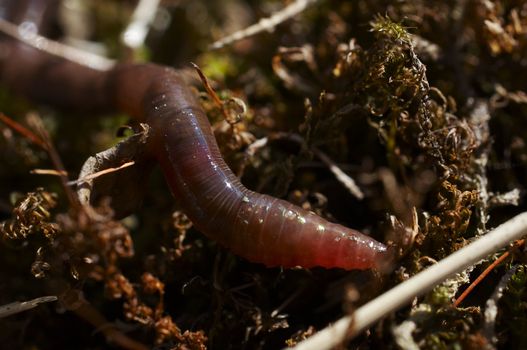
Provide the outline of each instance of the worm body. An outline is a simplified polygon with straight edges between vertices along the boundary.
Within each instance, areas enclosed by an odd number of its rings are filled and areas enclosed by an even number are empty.
[[[354,230],[327,221],[313,213],[276,198],[253,192],[244,187],[223,160],[205,113],[196,98],[175,70],[151,64],[143,65],[121,64],[108,71],[97,71],[47,54],[12,41],[4,40],[3,44],[9,48],[8,53],[0,59],[1,80],[7,85],[33,99],[61,106],[94,110],[120,110],[130,114],[138,121],[147,122],[153,131],[153,155],[159,162],[172,192],[196,227],[203,233],[244,258],[270,266],[292,267],[296,266],[353,269],[375,268],[387,258],[386,246]]]
[[[150,87],[144,106],[147,122],[157,130],[156,154],[174,194],[182,202],[187,213],[197,228],[234,252],[252,261],[263,263],[268,266],[339,267],[350,269],[362,269],[374,267],[386,250],[383,245],[360,233],[327,221],[312,213],[279,199],[253,192],[245,188],[224,162],[204,112],[200,107],[194,96],[186,87],[174,71],[166,71],[161,80],[155,80]]]

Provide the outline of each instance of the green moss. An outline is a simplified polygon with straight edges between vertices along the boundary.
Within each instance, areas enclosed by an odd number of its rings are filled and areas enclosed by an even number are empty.
[[[405,27],[400,23],[395,22],[387,16],[377,15],[374,20],[370,22],[371,30],[378,38],[387,37],[393,40],[400,40],[406,43],[410,43],[410,35],[406,27]]]
[[[527,265],[520,265],[515,273],[512,277],[500,302],[500,312],[498,318],[498,332],[502,333],[501,341],[502,345],[506,348],[522,349],[527,348],[527,335],[525,331],[527,328]]]

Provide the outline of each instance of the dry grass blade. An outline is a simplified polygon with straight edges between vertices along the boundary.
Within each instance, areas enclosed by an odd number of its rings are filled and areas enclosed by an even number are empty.
[[[311,146],[310,149],[329,169],[333,174],[338,181],[355,197],[360,200],[364,198],[364,194],[363,193],[356,183],[355,180],[345,173],[328,155],[315,146]],[[306,145],[305,140],[299,135],[295,134],[291,134],[288,138],[302,145]]]
[[[354,179],[347,174],[325,153],[315,146],[310,146],[309,148],[329,169],[338,181],[348,190],[351,195],[360,200],[364,198],[364,194],[360,188],[359,188]],[[254,156],[256,152],[267,145],[270,139],[277,139],[279,138],[293,141],[304,147],[307,146],[305,141],[299,134],[275,133],[269,137],[265,137],[257,140],[250,145],[248,147],[245,153],[245,158],[248,159]]]
[[[216,93],[210,84],[207,78],[201,69],[198,65],[192,62],[190,62],[190,63],[194,69],[195,69],[199,76],[202,83],[208,94],[213,100],[217,107],[218,107],[223,110],[223,104],[221,100]]]
[[[52,169],[34,169],[29,171],[31,174],[42,175],[63,176],[67,176],[68,174],[67,172],[63,171],[59,171]]]
[[[233,115],[233,113],[236,109],[240,111],[242,115],[246,113],[246,107],[244,103],[240,100],[235,98],[231,98],[224,102],[222,101],[212,87],[209,81],[199,66],[195,63],[191,62],[192,67],[196,70],[205,89],[206,89],[207,93],[214,102],[216,106],[220,109],[225,121],[231,125],[238,123],[241,119],[240,114]],[[231,106],[228,106],[230,102]],[[231,107],[235,107],[234,109]]]

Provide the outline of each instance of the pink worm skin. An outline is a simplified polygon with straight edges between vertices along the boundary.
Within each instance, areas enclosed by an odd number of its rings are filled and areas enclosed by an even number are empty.
[[[195,96],[175,70],[152,64],[120,64],[106,72],[93,70],[9,40],[2,41],[7,52],[0,60],[0,79],[6,86],[35,100],[60,106],[86,110],[119,110],[130,114],[135,120],[148,123],[153,131],[152,144],[153,156],[158,160],[173,194],[198,230],[249,261],[262,263],[267,266],[344,268],[348,270],[376,268],[386,263],[388,256],[386,246],[359,232],[331,222],[286,201],[251,191],[244,187],[223,160],[208,120]]]

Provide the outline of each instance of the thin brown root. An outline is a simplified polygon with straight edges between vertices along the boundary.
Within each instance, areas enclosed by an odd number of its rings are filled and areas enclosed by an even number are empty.
[[[108,342],[115,344],[124,349],[131,350],[145,350],[149,349],[147,346],[130,338],[120,331],[107,321],[101,313],[86,301],[83,301],[80,306],[79,306],[73,310],[75,314],[89,323],[104,334]]]
[[[30,130],[12,119],[8,117],[4,114],[0,112],[0,122],[5,124],[14,131],[18,133],[25,138],[36,145],[43,149],[47,151],[47,146],[43,140]]]

